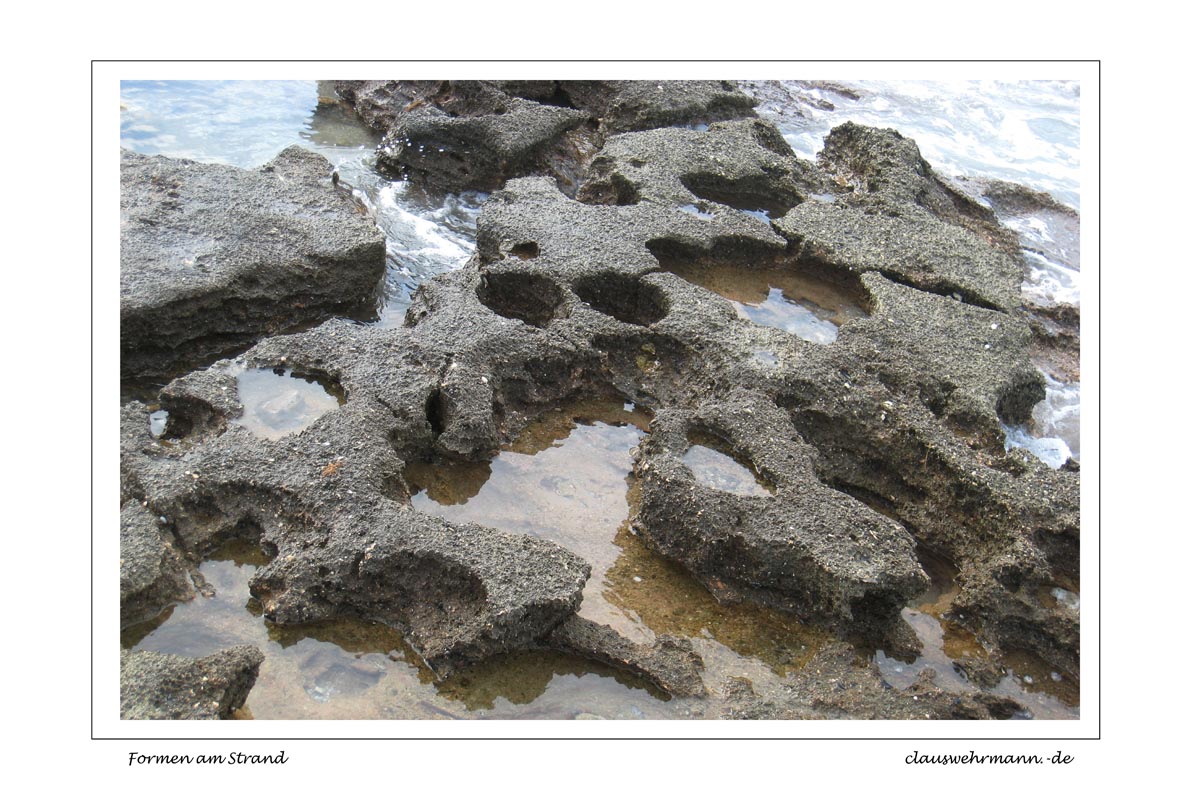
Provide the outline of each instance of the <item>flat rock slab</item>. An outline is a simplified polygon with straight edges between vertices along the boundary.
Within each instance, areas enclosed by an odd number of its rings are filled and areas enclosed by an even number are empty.
[[[372,294],[385,270],[384,237],[350,197],[333,186],[329,161],[300,147],[290,147],[258,171],[121,151],[121,333],[123,378],[158,377],[203,364],[223,353],[247,346],[263,336],[357,309]]]
[[[149,651],[123,651],[121,657],[121,719],[228,719],[234,711],[243,706],[255,682],[264,656],[258,648],[242,644],[202,658],[192,658]]]

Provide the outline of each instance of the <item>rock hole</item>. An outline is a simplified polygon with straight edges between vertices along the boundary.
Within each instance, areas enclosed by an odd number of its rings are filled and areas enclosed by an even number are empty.
[[[753,178],[733,180],[720,176],[702,173],[691,173],[679,177],[685,188],[698,198],[721,204],[760,217],[766,222],[783,216],[803,199],[798,191],[782,191],[781,187]]]
[[[997,399],[996,412],[1001,421],[1010,425],[1020,425],[1029,419],[1035,405],[1043,400],[1046,392],[1045,381],[1041,374],[1034,369],[1015,376],[1001,391]]]
[[[280,368],[273,369],[249,369],[237,375],[237,394],[243,406],[243,415],[232,422],[262,438],[274,440],[302,431],[318,419],[346,402],[346,397],[340,386],[327,377],[297,373]]]
[[[526,272],[501,272],[497,273],[484,273],[477,289],[477,295],[480,302],[499,315],[519,320],[536,327],[544,327],[553,319],[564,298],[563,292],[553,280],[542,275]]]
[[[681,459],[701,485],[721,491],[745,496],[766,497],[776,494],[776,487],[760,473],[751,460],[740,453],[726,440],[706,429],[693,429],[688,435],[689,447]]]
[[[635,185],[626,178],[618,173],[614,173],[587,183],[578,191],[576,200],[593,205],[603,205],[626,206],[635,205],[641,200],[640,193]],[[598,158],[593,164],[593,171],[603,171],[603,164],[597,165]]]
[[[669,307],[665,294],[657,287],[634,276],[613,272],[609,272],[584,278],[575,285],[574,290],[578,297],[595,310],[626,323],[647,327],[659,321],[668,313]]]
[[[267,545],[262,542],[263,529],[257,520],[250,517],[243,517],[232,526],[216,533],[203,555],[205,560],[232,561],[239,565],[244,564],[262,566],[270,562],[278,551],[274,545]]]
[[[435,437],[441,436],[445,429],[445,408],[446,402],[443,394],[439,389],[433,391],[426,400],[424,409],[426,418]]]
[[[520,243],[515,245],[509,250],[509,254],[523,260],[529,260],[535,258],[539,255],[539,248],[536,242],[533,241]]]
[[[830,344],[837,339],[839,328],[849,320],[866,317],[867,294],[859,278],[813,262],[786,262],[773,258],[761,259],[717,257],[698,254],[660,240],[652,250],[663,268],[730,301],[739,317],[759,325],[776,328],[817,344]]]

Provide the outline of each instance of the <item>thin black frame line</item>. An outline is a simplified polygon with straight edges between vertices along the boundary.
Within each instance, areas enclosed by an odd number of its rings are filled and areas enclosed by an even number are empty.
[[[92,737],[98,741],[962,741],[966,742],[993,741],[1099,741],[1098,737],[854,737],[626,737],[466,737],[443,736],[439,737],[158,737],[154,738],[138,737]],[[825,722],[821,720],[808,720],[817,723]]]
[[[1102,157],[1102,120],[1101,63],[1097,61],[1097,87],[1096,91],[1097,113],[1097,144],[1096,163],[1097,175],[1096,198],[1096,304],[1097,324],[1096,365],[1097,371],[1096,390],[1097,438],[1096,449],[1098,454],[1101,448],[1102,428],[1101,404],[1102,400],[1100,366],[1102,331],[1101,309],[1102,271],[1101,267],[1102,249],[1101,243],[1102,235],[1101,212],[1102,196],[1101,185]],[[1096,667],[1097,671],[1097,738],[1102,734],[1102,685],[1101,674],[1103,660],[1100,656],[1102,649],[1102,593],[1101,589],[1102,575],[1102,516],[1099,512],[1102,504],[1102,461],[1097,457],[1096,465],[1097,483],[1097,589],[1096,593],[1097,623]]]
[[[89,731],[91,741],[565,741],[953,741],[1098,741],[1102,739],[1102,627],[1097,627],[1097,735],[1093,737],[154,737],[98,737],[95,733],[95,611],[94,596],[95,568],[95,285],[95,162],[90,169],[90,216],[89,335],[90,357],[89,377],[92,435],[90,441],[90,534],[89,550],[91,566],[89,585],[91,591]],[[1063,63],[1096,64],[1097,124],[1097,185],[1096,189],[1097,243],[1096,263],[1097,277],[1097,318],[1100,322],[1102,211],[1101,167],[1102,137],[1102,64],[1100,59],[963,59],[912,59],[758,60],[559,60],[377,60],[225,59],[204,60],[182,59],[92,59],[90,63],[90,142],[93,154],[95,149],[95,64],[100,63],[998,63]],[[1101,518],[1097,515],[1097,610],[1101,614],[1102,547]],[[1097,330],[1097,422],[1101,423],[1100,360],[1102,334]],[[1097,490],[1102,489],[1102,463],[1097,459]],[[1096,450],[1100,451],[1102,434],[1098,428]]]
[[[801,63],[888,63],[931,64],[976,63],[998,64],[1013,63],[1066,64],[1101,64],[1099,59],[850,59],[618,59],[344,59],[93,59],[91,63],[195,63],[199,64],[220,63],[442,63],[450,64],[499,63],[534,64],[585,63],[603,64],[618,63],[653,64],[666,63],[705,64],[774,63],[784,64]]]

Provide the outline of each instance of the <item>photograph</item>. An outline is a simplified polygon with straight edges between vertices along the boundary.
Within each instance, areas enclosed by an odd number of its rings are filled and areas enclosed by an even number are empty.
[[[661,736],[653,721],[685,721],[684,736],[783,720],[765,736],[829,736],[828,721],[972,721],[974,736],[1034,737],[1046,721],[1096,720],[1095,640],[1080,623],[1098,607],[1095,535],[1081,536],[1081,488],[1097,454],[1081,423],[1081,212],[1095,157],[1083,107],[1096,82],[1058,77],[1096,67],[927,70],[776,64],[643,65],[627,80],[431,65],[363,64],[357,77],[312,78],[180,77],[155,65],[110,65],[95,147],[113,164],[96,173],[94,189],[112,194],[120,212],[97,217],[98,234],[116,241],[119,223],[119,406],[98,395],[95,415],[119,420],[119,606],[115,592],[117,498],[98,490],[94,568],[105,613],[95,619],[96,689],[119,701],[96,704],[102,727],[127,721],[234,720],[187,728],[189,735],[254,736],[261,721],[460,720],[436,725],[438,736],[455,736],[478,720],[561,721],[583,736]],[[355,75],[355,64],[330,65],[324,77]],[[116,305],[103,282],[95,302]]]

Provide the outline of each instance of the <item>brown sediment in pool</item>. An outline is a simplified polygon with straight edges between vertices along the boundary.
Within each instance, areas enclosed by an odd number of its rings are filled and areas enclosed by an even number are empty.
[[[801,666],[829,636],[781,612],[748,604],[722,605],[681,566],[654,552],[631,532],[627,523],[638,501],[638,487],[632,478],[633,450],[650,424],[649,414],[618,401],[590,401],[561,408],[536,419],[481,471],[478,464],[416,464],[406,470],[416,508],[455,521],[468,521],[549,539],[586,558],[593,570],[584,592],[580,616],[609,625],[632,641],[647,642],[666,634],[690,638],[705,660],[711,682],[718,684],[726,674],[782,675]],[[441,491],[462,474],[485,475],[483,482],[455,494]],[[743,472],[746,468],[714,449],[713,453]],[[761,489],[754,475],[747,471],[750,483]]]
[[[935,684],[945,689],[966,692],[982,689],[989,694],[1014,700],[1025,706],[1035,719],[1074,719],[1078,717],[1079,697],[1078,681],[1072,676],[1061,675],[1032,653],[1008,650],[996,657],[988,652],[974,635],[956,620],[952,608],[954,599],[960,592],[957,569],[951,561],[922,546],[917,551],[923,568],[931,579],[930,589],[901,612],[902,619],[914,631],[921,646],[920,654],[910,660],[894,658],[880,650],[872,657],[886,683],[902,689],[913,683],[923,670],[932,670]],[[989,673],[998,665],[1000,671],[987,680],[974,679],[970,672],[975,664],[990,664]]]
[[[709,290],[729,300],[740,317],[756,324],[781,329],[811,342],[827,344],[836,340],[839,328],[849,320],[866,317],[865,294],[855,279],[836,274],[818,265],[800,263],[769,265],[734,264],[702,260],[660,259],[666,269],[692,283]]]

